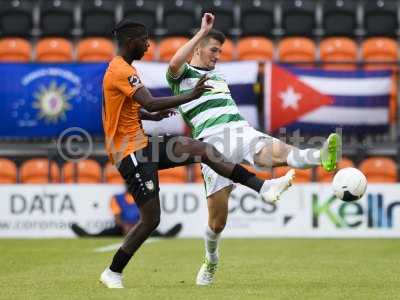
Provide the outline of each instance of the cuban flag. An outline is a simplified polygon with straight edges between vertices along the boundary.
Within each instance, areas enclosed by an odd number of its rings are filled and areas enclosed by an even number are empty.
[[[288,67],[271,64],[266,64],[265,69],[264,95],[266,128],[269,132],[273,132],[283,127],[290,131],[299,129],[304,132],[331,132],[339,128],[345,133],[354,132],[358,133],[383,132],[387,131],[389,127],[389,105],[390,93],[393,82],[392,71],[365,71],[361,70],[353,71],[334,71]]]

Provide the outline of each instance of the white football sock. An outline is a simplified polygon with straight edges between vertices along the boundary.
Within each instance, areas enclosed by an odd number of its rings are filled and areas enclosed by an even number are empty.
[[[310,148],[301,150],[296,148],[292,148],[287,157],[287,163],[289,167],[300,169],[305,169],[320,165],[320,150],[318,149]]]
[[[206,256],[207,260],[213,263],[217,263],[218,261],[218,245],[220,234],[213,232],[208,225],[206,230],[205,237],[205,242]]]

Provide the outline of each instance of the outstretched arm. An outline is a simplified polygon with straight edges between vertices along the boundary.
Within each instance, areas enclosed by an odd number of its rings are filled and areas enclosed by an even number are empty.
[[[210,91],[212,87],[204,84],[208,79],[204,74],[197,83],[195,87],[191,92],[182,94],[177,96],[163,97],[153,97],[149,90],[143,86],[138,89],[133,96],[134,101],[138,102],[143,108],[149,112],[154,112],[174,108],[180,105],[191,101],[198,98],[205,92]]]
[[[210,13],[204,13],[201,24],[201,29],[184,45],[178,50],[172,58],[169,63],[169,73],[173,76],[178,75],[181,68],[192,54],[197,45],[201,39],[205,37],[212,28],[213,26],[215,17]]]

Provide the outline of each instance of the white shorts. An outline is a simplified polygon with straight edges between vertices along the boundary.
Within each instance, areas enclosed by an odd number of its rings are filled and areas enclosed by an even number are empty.
[[[236,163],[247,163],[253,166],[257,169],[260,169],[260,166],[257,166],[254,161],[254,155],[258,153],[267,144],[272,145],[272,142],[275,138],[256,130],[250,126],[243,126],[245,127],[231,128],[233,129],[225,128],[224,131],[214,135],[203,138],[202,140],[211,144],[233,162]],[[207,197],[224,188],[234,184],[231,180],[221,176],[205,164],[201,164],[202,173],[205,183],[206,193]]]

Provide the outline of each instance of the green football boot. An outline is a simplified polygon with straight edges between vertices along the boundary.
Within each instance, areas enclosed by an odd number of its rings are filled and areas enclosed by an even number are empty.
[[[338,134],[334,133],[330,134],[320,151],[320,154],[321,164],[324,170],[328,172],[332,172],[336,170],[337,164],[341,157],[342,146],[341,142],[341,138]]]

